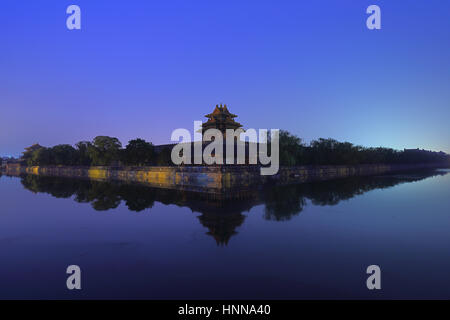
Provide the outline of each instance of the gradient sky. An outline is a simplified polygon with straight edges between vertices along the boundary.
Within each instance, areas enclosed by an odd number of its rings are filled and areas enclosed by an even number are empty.
[[[93,139],[97,135],[117,136],[125,145],[132,138],[141,137],[156,144],[169,143],[173,128],[193,128],[193,120],[201,120],[218,103],[226,103],[245,128],[277,128],[289,130],[307,141],[321,137],[330,137],[366,146],[386,146],[400,149],[416,147],[450,152],[450,0],[391,1],[372,0],[286,1],[243,0],[237,1],[158,1],[42,0],[38,1],[2,0],[0,8],[0,155],[19,155],[23,148],[37,142],[45,146]],[[366,8],[371,4],[380,5],[382,13],[382,30],[369,31],[366,27]],[[66,28],[66,7],[71,4],[80,5],[82,13],[82,29],[71,31]]]

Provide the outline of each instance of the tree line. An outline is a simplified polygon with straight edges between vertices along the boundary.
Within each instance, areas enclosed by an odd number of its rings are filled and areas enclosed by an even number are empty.
[[[349,142],[340,142],[331,138],[314,140],[307,144],[300,138],[286,131],[280,130],[280,165],[285,166],[316,165],[348,165],[382,163],[420,163],[443,162],[450,164],[450,155],[443,152],[437,152],[415,149],[407,149],[402,151],[384,147],[370,148],[354,145]],[[101,166],[121,165],[140,166],[171,166],[171,148],[162,148],[157,152],[154,145],[150,142],[138,138],[129,141],[124,149],[121,143],[117,138],[105,136],[97,136],[92,142],[86,141],[77,142],[74,146],[63,144],[48,148],[37,145],[27,148],[23,154],[22,158],[29,166],[58,165]]]
[[[80,141],[73,146],[68,144],[62,144],[51,147],[33,146],[28,148],[23,153],[22,160],[26,161],[27,165],[34,166],[53,165],[106,166],[123,164],[124,165],[140,166],[157,165],[170,165],[170,154],[166,149],[161,152],[156,152],[153,144],[142,139],[138,139],[130,140],[124,149],[117,138],[105,136],[98,136],[91,141]]]
[[[384,163],[388,164],[403,163],[430,163],[445,162],[450,165],[450,155],[443,152],[437,152],[415,149],[396,150],[391,148],[379,147],[371,148],[355,145],[349,142],[340,142],[331,138],[325,139],[322,138],[312,141],[308,144],[304,143],[302,139],[286,131],[280,130],[280,165],[285,166],[316,165],[348,165],[365,164]]]

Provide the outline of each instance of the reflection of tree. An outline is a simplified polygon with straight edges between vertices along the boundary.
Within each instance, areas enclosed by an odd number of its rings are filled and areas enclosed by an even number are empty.
[[[117,208],[121,202],[121,197],[118,192],[117,187],[110,183],[105,183],[94,181],[91,188],[89,193],[91,205],[95,210],[102,211]]]
[[[291,217],[300,213],[306,204],[306,199],[310,199],[313,205],[337,205],[340,201],[350,199],[357,195],[360,195],[371,190],[388,188],[401,183],[417,181],[430,177],[438,175],[445,175],[446,172],[433,171],[426,170],[417,172],[402,174],[381,176],[363,177],[357,177],[319,182],[315,182],[293,185],[272,187],[264,192],[263,200],[266,206],[264,217],[269,220],[289,220]]]
[[[155,193],[153,189],[147,188],[142,186],[128,185],[120,185],[120,194],[125,203],[129,210],[139,212],[149,208],[153,207],[155,200]]]
[[[141,186],[126,186],[116,183],[57,177],[30,175],[26,175],[21,177],[21,181],[24,187],[34,192],[41,192],[50,194],[55,197],[60,198],[68,198],[74,195],[74,200],[81,203],[90,203],[95,210],[102,211],[117,208],[123,199],[127,207],[132,211],[140,211],[152,207],[154,203],[154,197],[151,189]]]
[[[25,188],[35,193],[40,192],[48,193],[57,198],[68,198],[72,196],[77,188],[78,181],[74,180],[70,181],[66,181],[65,179],[61,179],[49,177],[44,177],[32,175],[23,175],[21,181]]]
[[[92,185],[93,181],[83,180],[79,180],[78,188],[74,191],[75,196],[74,199],[76,202],[83,203],[88,203],[92,201],[91,194]]]
[[[279,187],[274,187],[268,190],[264,193],[265,209],[264,217],[268,220],[277,220],[275,221],[289,220],[293,216],[301,212],[306,203],[305,199],[299,191],[297,186],[277,186]]]
[[[242,213],[259,204],[265,204],[264,218],[270,220],[281,221],[290,219],[301,212],[309,200],[315,205],[335,205],[342,201],[364,193],[374,189],[387,188],[401,183],[421,180],[431,176],[447,174],[446,172],[430,171],[371,177],[359,177],[321,182],[308,183],[285,186],[275,186],[259,191],[255,190],[238,199],[220,199],[217,194],[197,193],[178,190],[161,189],[153,188],[141,185],[67,178],[30,175],[21,176],[21,181],[24,187],[34,192],[43,192],[59,198],[68,198],[74,195],[75,202],[90,203],[95,210],[106,210],[117,208],[123,200],[130,211],[142,211],[153,207],[155,201],[165,204],[174,204],[178,206],[187,207],[194,211],[201,213],[198,217],[200,223],[209,230],[206,234],[213,236],[218,245],[227,245],[231,237],[237,233],[236,228],[242,225],[246,217]]]
[[[424,171],[399,175],[392,175],[368,177],[356,177],[344,179],[333,180],[326,183],[317,182],[313,183],[305,184],[304,195],[310,199],[314,205],[337,205],[340,201],[350,199],[357,195],[360,195],[372,190],[389,188],[402,183],[417,181],[430,177],[438,175],[444,175],[446,172],[432,171],[428,170]]]

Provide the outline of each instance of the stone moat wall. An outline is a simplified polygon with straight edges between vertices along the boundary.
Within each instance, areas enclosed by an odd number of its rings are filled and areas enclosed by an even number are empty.
[[[187,166],[165,167],[92,167],[60,166],[47,166],[43,167],[35,166],[28,167],[15,164],[10,164],[4,169],[6,173],[11,175],[28,174],[111,181],[119,181],[144,184],[153,187],[184,190],[198,192],[206,192],[212,194],[243,193],[257,189],[269,184],[276,184],[280,185],[319,181],[358,176],[367,176],[393,173],[403,171],[442,167],[442,164],[430,163],[428,164],[376,164],[358,165],[281,167],[277,175],[271,176],[261,176],[259,166],[247,166],[243,165],[231,166]]]

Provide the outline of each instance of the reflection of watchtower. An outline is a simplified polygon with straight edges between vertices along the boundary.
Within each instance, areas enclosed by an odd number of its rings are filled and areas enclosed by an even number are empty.
[[[202,124],[202,134],[204,134],[206,130],[211,129],[216,129],[220,130],[225,137],[226,129],[231,129],[235,130],[242,127],[242,125],[233,119],[237,116],[229,112],[226,105],[222,106],[222,105],[217,105],[212,113],[205,115],[208,119],[205,123]]]
[[[212,236],[216,241],[217,245],[222,246],[227,245],[231,237],[239,233],[235,230],[242,225],[247,215],[241,214],[245,211],[249,212],[252,207],[260,203],[257,190],[253,190],[244,197],[246,198],[234,199],[234,201],[214,199],[208,199],[203,197],[201,201],[195,202],[191,202],[189,205],[190,209],[201,213],[201,215],[197,217],[202,225],[208,229],[207,235]]]
[[[211,213],[204,213],[200,216],[198,218],[202,225],[209,229],[208,235],[210,235],[215,239],[218,246],[227,245],[231,237],[238,233],[234,230],[238,227],[241,226],[245,219],[245,216],[240,213],[236,212],[234,213],[225,214]]]

